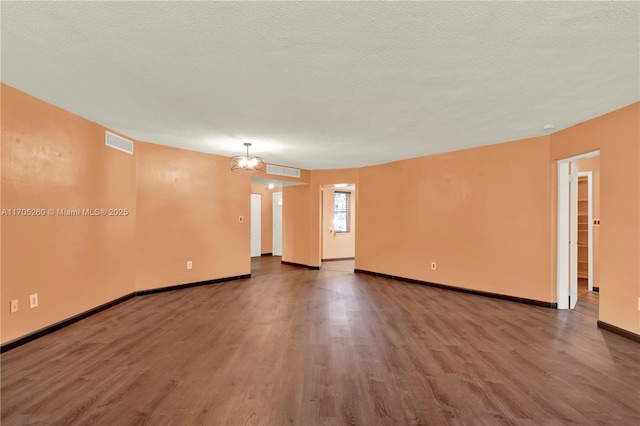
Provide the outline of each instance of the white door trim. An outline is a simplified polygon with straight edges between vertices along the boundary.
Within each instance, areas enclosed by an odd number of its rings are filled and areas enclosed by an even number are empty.
[[[588,239],[587,243],[588,245],[588,290],[593,291],[594,278],[593,273],[593,257],[594,255],[593,238],[593,171],[586,171],[584,172],[578,172],[578,177],[587,177],[587,183],[588,187],[587,191],[588,201]]]
[[[282,192],[272,192],[272,214],[273,222],[272,255],[275,256],[282,256]],[[279,208],[279,217],[277,217],[276,212]],[[277,222],[279,219],[279,225]]]
[[[578,297],[578,279],[577,275],[578,271],[578,199],[578,169],[575,162],[571,162],[569,166],[570,168],[570,228],[569,247],[570,253],[569,258],[570,266],[569,264],[570,296],[569,301],[570,305],[570,309],[574,309],[577,303]]]
[[[261,256],[261,214],[262,216],[261,207],[261,194],[255,194],[251,193],[251,207],[250,230],[250,253],[251,257],[257,257]]]
[[[558,309],[569,309],[569,304],[568,296],[569,294],[569,195],[569,162],[558,162],[558,194],[557,247],[557,299]]]

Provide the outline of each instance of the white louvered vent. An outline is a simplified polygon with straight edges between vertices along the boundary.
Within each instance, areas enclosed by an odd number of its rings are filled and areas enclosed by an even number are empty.
[[[105,141],[106,145],[112,148],[131,154],[133,154],[133,142],[129,140],[123,138],[107,131],[105,131]]]
[[[300,178],[300,169],[291,168],[287,167],[270,165],[267,165],[267,174],[283,176],[298,178]]]

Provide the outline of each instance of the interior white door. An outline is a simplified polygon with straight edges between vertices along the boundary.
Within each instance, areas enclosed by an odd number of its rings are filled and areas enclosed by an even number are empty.
[[[261,256],[261,194],[251,194],[251,257]]]
[[[272,251],[274,256],[282,256],[282,192],[274,192],[273,195],[273,249]]]
[[[577,275],[578,267],[578,210],[578,169],[576,163],[570,163],[570,246],[569,244],[570,251],[569,257],[570,263],[569,268],[570,272],[569,276],[570,296],[570,309],[574,309],[578,299],[578,279]]]
[[[557,297],[558,309],[569,309],[569,304],[569,245],[570,240],[569,235],[569,219],[570,215],[569,211],[570,185],[569,163],[563,162],[558,162],[558,189],[557,193],[558,197],[557,202],[558,207],[557,230]]]

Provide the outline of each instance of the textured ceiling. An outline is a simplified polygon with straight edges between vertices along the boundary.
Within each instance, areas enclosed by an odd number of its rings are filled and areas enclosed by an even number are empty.
[[[640,2],[629,2],[119,2],[1,2],[1,77],[3,82],[139,140],[230,156],[242,153],[245,140],[254,143],[252,153],[263,156],[267,162],[312,169],[362,166],[544,134],[543,126],[552,122],[558,130],[640,100]]]

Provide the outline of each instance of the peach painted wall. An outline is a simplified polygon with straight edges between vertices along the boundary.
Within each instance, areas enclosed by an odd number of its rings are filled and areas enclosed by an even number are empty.
[[[600,219],[600,156],[584,159],[576,162],[579,171],[581,172],[592,171],[593,198],[593,219]],[[593,238],[593,285],[600,288],[599,271],[600,259],[599,254],[600,226],[592,226]]]
[[[282,261],[296,263],[305,265],[309,265],[309,251],[310,247],[309,242],[310,234],[309,217],[310,191],[309,185],[299,185],[297,186],[289,186],[283,188],[282,224]]]
[[[331,188],[322,188],[322,220],[323,224],[322,233],[322,260],[355,257],[356,212],[355,198],[355,191],[347,190],[338,190],[350,193],[350,229],[348,233],[337,233],[333,232],[333,228],[334,210],[335,206],[334,199],[335,190],[332,186]]]
[[[273,192],[282,192],[282,186],[274,186],[274,189],[269,189],[267,185],[262,184],[252,183],[251,186],[251,194],[261,194],[261,253],[264,254],[273,252]]]
[[[250,273],[250,196],[251,184],[249,175],[229,172],[229,158],[147,143],[137,143],[138,165],[137,220],[136,219],[138,265],[136,279],[136,289],[140,290],[242,275]],[[193,269],[187,271],[185,263],[189,260],[193,262]],[[245,220],[240,224],[238,216],[242,216]]]
[[[230,173],[228,158],[135,141],[134,156],[104,146],[104,127],[44,102],[8,86],[2,84],[1,103],[2,112],[1,123],[2,209],[33,208],[55,209],[110,208],[127,209],[127,216],[87,217],[66,217],[50,215],[43,217],[22,217],[2,216],[1,298],[3,305],[1,321],[1,342],[7,342],[139,290],[240,275],[250,274],[249,232],[250,200],[250,176]],[[28,309],[29,296],[38,292],[40,307]],[[19,312],[10,315],[8,307],[11,299],[19,299]],[[186,270],[186,260],[193,261],[193,270]],[[237,222],[240,214],[248,220]]]
[[[640,335],[640,312],[637,308],[640,295],[640,147],[640,103],[636,103],[551,135],[551,160],[557,160],[600,149],[600,272],[599,276],[601,284],[599,318],[603,321]]]
[[[376,272],[454,286],[551,302],[556,300],[551,288],[551,259],[549,255],[551,218],[549,140],[546,136],[390,163],[361,169],[358,190],[358,232],[356,236],[356,268]],[[437,270],[431,270],[430,262],[436,262]]]
[[[85,217],[48,215],[44,217],[22,217],[2,216],[1,296],[2,300],[1,341],[6,342],[133,292],[135,285],[136,156],[105,147],[104,127],[46,103],[2,83],[1,90],[1,116],[2,209],[34,208],[49,209],[117,208],[129,210],[126,216]],[[39,308],[29,309],[29,296],[32,292],[39,294]],[[19,299],[19,312],[10,315],[9,304],[12,299]]]

